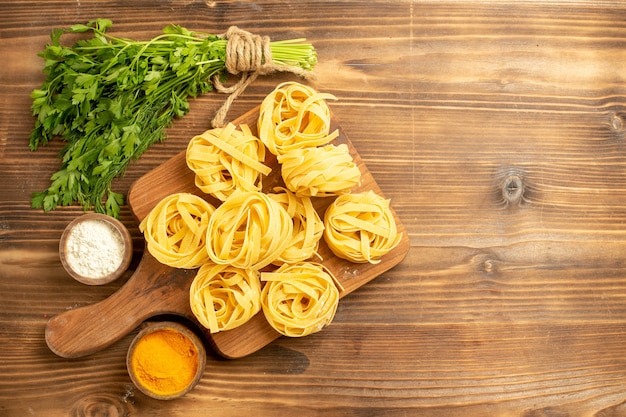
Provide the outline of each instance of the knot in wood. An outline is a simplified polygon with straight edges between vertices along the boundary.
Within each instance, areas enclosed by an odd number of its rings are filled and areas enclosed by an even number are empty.
[[[502,196],[504,200],[507,204],[519,204],[523,200],[524,188],[522,177],[516,174],[509,174],[504,180],[502,186]]]
[[[613,112],[610,116],[610,125],[612,130],[616,132],[621,132],[623,128],[623,122],[620,116],[614,113]]]
[[[226,68],[229,73],[235,75],[245,72],[258,72],[263,75],[273,69],[270,42],[270,38],[266,36],[256,35],[233,26],[228,29],[224,37],[227,41],[225,61]]]
[[[111,394],[99,394],[82,398],[78,402],[73,405],[69,415],[72,417],[88,417],[101,416],[120,417],[129,415],[132,411],[128,404],[123,404],[122,401],[127,402]]]

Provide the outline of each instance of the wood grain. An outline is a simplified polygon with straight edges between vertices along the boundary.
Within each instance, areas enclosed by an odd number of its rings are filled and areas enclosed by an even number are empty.
[[[626,244],[626,71],[626,8],[621,1],[443,1],[210,2],[189,0],[127,2],[90,0],[13,2],[0,0],[0,52],[4,58],[0,71],[0,395],[0,415],[11,417],[35,416],[210,415],[392,416],[617,417],[626,415],[626,282],[624,275]],[[304,340],[279,339],[248,357],[225,362],[210,352],[205,376],[191,395],[173,402],[150,400],[133,389],[123,363],[132,332],[104,350],[80,359],[62,359],[47,349],[44,326],[53,315],[104,300],[121,288],[138,266],[144,249],[134,216],[126,205],[121,219],[133,233],[136,254],[128,274],[119,282],[96,288],[79,285],[64,273],[56,253],[64,226],[83,211],[76,206],[45,214],[29,208],[30,193],[44,188],[59,164],[60,141],[31,154],[26,147],[32,123],[28,93],[42,81],[40,52],[53,28],[112,15],[115,33],[145,40],[173,21],[193,29],[222,33],[232,24],[277,39],[305,36],[318,48],[317,88],[338,96],[331,109],[407,230],[411,247],[403,262],[343,299],[332,326]],[[191,113],[168,129],[169,140],[150,149],[114,186],[125,193],[136,180],[183,150],[190,137],[205,130],[225,96],[210,94],[193,101]],[[289,75],[277,74],[258,78],[234,104],[230,116],[242,115]],[[516,183],[523,198],[509,201]]]

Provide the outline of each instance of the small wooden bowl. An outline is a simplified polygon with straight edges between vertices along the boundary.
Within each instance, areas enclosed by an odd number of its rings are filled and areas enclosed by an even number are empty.
[[[69,223],[62,234],[59,244],[59,254],[61,262],[68,274],[78,281],[88,285],[103,285],[111,282],[119,278],[129,267],[133,253],[132,241],[130,233],[126,227],[118,220],[110,216],[98,213],[90,213],[79,216]],[[105,275],[99,276],[87,276],[76,271],[69,260],[70,256],[68,246],[68,241],[72,233],[79,224],[88,221],[94,221],[103,222],[109,226],[114,233],[118,233],[124,247],[121,262],[115,270]],[[99,236],[98,238],[106,239],[106,236]]]
[[[194,388],[203,375],[206,363],[206,351],[202,340],[192,331],[187,327],[180,323],[171,321],[164,321],[155,323],[147,324],[135,337],[131,343],[128,351],[126,360],[128,373],[134,385],[143,393],[153,398],[160,400],[170,400],[182,397]],[[156,375],[141,375],[137,374],[132,364],[135,354],[141,354],[138,350],[139,343],[145,338],[152,334],[161,331],[170,331],[176,333],[190,341],[197,354],[196,370],[193,376],[188,378],[188,383],[178,391],[165,393],[166,392],[158,392],[147,385],[144,381],[147,378],[154,381]],[[167,377],[167,370],[161,369],[159,372],[159,377]],[[152,358],[160,364],[167,361],[167,358],[158,359]],[[181,369],[171,370],[177,374]],[[178,354],[183,355],[183,352],[175,352],[174,354]],[[148,370],[144,369],[143,372],[148,374]],[[161,354],[166,355],[165,349]]]

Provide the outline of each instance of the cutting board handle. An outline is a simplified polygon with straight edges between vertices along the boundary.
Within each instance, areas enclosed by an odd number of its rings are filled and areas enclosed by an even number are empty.
[[[45,334],[46,343],[52,352],[64,358],[78,358],[97,352],[109,346],[127,335],[146,319],[161,314],[176,314],[186,316],[191,315],[187,293],[196,271],[175,269],[161,264],[146,251],[136,271],[120,289],[107,298],[97,303],[65,312],[51,318],[46,325]]]

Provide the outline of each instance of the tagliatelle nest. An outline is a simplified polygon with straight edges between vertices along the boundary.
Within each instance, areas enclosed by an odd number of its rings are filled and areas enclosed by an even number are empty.
[[[139,226],[140,231],[144,234],[148,251],[159,261],[166,265],[178,268],[191,269],[197,268],[208,260],[205,245],[206,232],[210,218],[215,209],[212,205],[200,197],[189,193],[175,193],[161,200],[142,221]]]
[[[402,236],[397,233],[395,220],[388,201],[370,190],[366,192],[339,196],[327,209],[324,218],[325,227],[324,238],[329,247],[336,256],[357,263],[379,263],[381,257],[397,246]]]
[[[283,264],[276,272],[261,273],[261,280],[265,282],[261,296],[262,310],[267,320],[276,331],[285,336],[294,337],[302,337],[320,331],[333,320],[339,302],[339,290],[335,284],[335,280],[320,263],[301,262],[294,264]]]
[[[281,174],[287,188],[298,196],[319,197],[329,197],[349,193],[353,187],[360,183],[361,173],[349,152],[347,145],[341,144],[337,146],[329,144],[321,147],[297,149],[278,156],[278,161],[281,165]]]
[[[331,114],[325,99],[337,99],[333,95],[326,93],[320,93],[308,86],[294,82],[286,82],[279,85],[263,100],[257,125],[259,138],[264,142],[270,152],[275,155],[280,155],[292,150],[319,146],[327,144],[338,136],[338,129],[330,133]]]
[[[311,198],[307,197],[299,197],[288,190],[281,187],[275,190],[276,192],[267,195],[283,206],[293,221],[293,232],[288,246],[273,264],[279,265],[283,263],[293,263],[306,260],[316,255],[319,247],[319,242],[322,238],[324,227],[322,220],[313,206]]]
[[[234,125],[229,123],[225,128],[214,128],[192,138],[187,146],[186,157],[187,166],[195,173],[195,185],[202,191],[224,201],[236,190],[247,191],[260,191],[262,184],[262,175],[269,175],[272,169],[263,164],[265,157],[265,146],[257,137],[253,135],[247,125],[240,125],[240,131]]]
[[[208,262],[200,268],[190,287],[190,305],[194,315],[202,325],[209,329],[211,333],[233,329],[245,323],[261,310],[260,296],[261,290],[258,271],[248,269],[242,269],[227,265],[216,265]]]
[[[227,264],[246,269],[260,269],[274,262],[283,252],[290,243],[293,229],[293,222],[286,210],[278,203],[262,192],[237,192],[218,207],[212,216],[207,229],[206,246],[210,259],[217,264]]]

